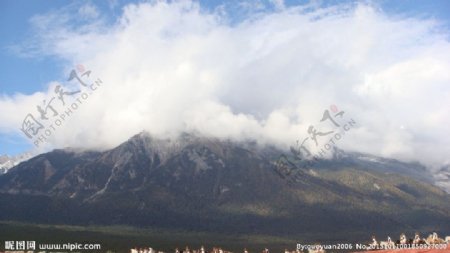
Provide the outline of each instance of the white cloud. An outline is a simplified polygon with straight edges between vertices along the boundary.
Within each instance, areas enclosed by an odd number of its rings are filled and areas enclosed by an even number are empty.
[[[281,10],[285,9],[285,5],[284,0],[271,0],[270,2],[274,5],[276,9]]]
[[[236,24],[229,25],[221,9],[210,13],[194,3],[185,2],[157,2],[126,6],[119,21],[107,26],[94,6],[84,7],[83,13],[94,19],[79,26],[70,25],[73,19],[67,10],[61,13],[51,13],[33,19],[38,33],[45,29],[37,38],[39,52],[60,57],[74,63],[82,63],[90,69],[95,77],[100,77],[105,84],[74,115],[67,124],[57,130],[50,142],[53,147],[75,147],[104,148],[116,145],[143,129],[158,135],[174,134],[183,131],[195,131],[224,138],[251,138],[287,146],[307,136],[306,131],[309,125],[318,123],[324,110],[334,103],[359,123],[358,127],[338,144],[343,148],[407,160],[419,160],[428,164],[449,162],[450,140],[448,129],[450,122],[450,46],[445,34],[440,33],[433,20],[391,17],[368,5],[338,6],[305,10],[298,7],[285,7],[282,1],[275,1],[279,7],[277,12],[259,12]],[[40,93],[29,96],[4,97],[0,99],[0,132],[17,131],[27,111],[33,111],[44,95]]]
[[[81,17],[90,19],[97,18],[99,15],[97,8],[96,9],[95,5],[91,4],[87,3],[89,4],[85,4],[79,8],[78,13]]]

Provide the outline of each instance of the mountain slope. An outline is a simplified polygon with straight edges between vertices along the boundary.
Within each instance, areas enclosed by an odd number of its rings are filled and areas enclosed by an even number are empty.
[[[202,231],[281,234],[291,234],[301,232],[327,232],[430,228],[447,233],[450,229],[450,198],[448,194],[427,182],[417,180],[428,175],[419,167],[395,161],[368,161],[356,155],[338,154],[331,160],[320,160],[308,165],[273,147],[259,147],[246,143],[235,143],[185,134],[176,140],[162,140],[153,138],[145,133],[141,133],[115,148],[104,152],[79,152],[68,150],[58,150],[38,156],[13,168],[10,172],[0,177],[0,219],[7,219],[54,223],[87,224],[128,224],[132,225],[188,229]],[[412,169],[409,176],[408,165]]]

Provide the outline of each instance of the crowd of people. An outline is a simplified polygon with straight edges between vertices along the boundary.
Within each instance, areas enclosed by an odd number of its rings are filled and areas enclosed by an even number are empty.
[[[376,249],[383,248],[387,249],[389,248],[393,248],[400,245],[425,245],[423,244],[429,245],[438,244],[449,243],[450,239],[450,237],[446,236],[445,240],[439,237],[437,233],[435,232],[431,234],[426,238],[422,238],[418,232],[416,232],[413,238],[407,239],[406,235],[403,233],[401,234],[399,239],[394,242],[389,235],[387,238],[387,241],[378,241],[375,236],[372,236],[372,242],[369,244],[370,248],[368,249]]]
[[[232,252],[228,251],[221,249],[223,248],[213,247],[211,251],[206,251],[204,246],[201,246],[200,249],[193,249],[191,250],[187,245],[186,248],[181,250],[178,248],[175,249],[175,253],[230,253]],[[165,253],[161,251],[156,251],[152,248],[151,247],[147,248],[140,248],[136,247],[132,249],[131,248],[131,253]],[[245,248],[244,253],[248,253],[248,252]],[[268,253],[270,252],[265,252]]]
[[[450,243],[450,236],[445,237],[445,239],[440,238],[436,232],[432,233],[426,238],[422,238],[418,232],[416,232],[413,238],[408,239],[404,233],[401,234],[398,240],[394,241],[388,236],[386,241],[378,241],[375,236],[372,236],[372,241],[368,245],[368,250],[387,249],[391,249],[396,247],[400,245],[428,245]],[[190,249],[187,245],[184,249],[175,248],[175,253],[231,253],[230,251],[226,251],[219,247],[213,247],[211,251],[207,251],[204,246],[201,246],[200,249]],[[155,251],[152,247],[146,248],[136,248],[131,249],[131,253],[165,253],[161,251]],[[307,252],[312,253],[325,253],[325,250],[321,248],[318,248],[313,250],[311,249]],[[299,250],[290,251],[286,249],[284,253],[303,253]],[[261,253],[269,253],[269,249],[266,248],[261,251]],[[243,249],[243,253],[249,253],[247,249]]]

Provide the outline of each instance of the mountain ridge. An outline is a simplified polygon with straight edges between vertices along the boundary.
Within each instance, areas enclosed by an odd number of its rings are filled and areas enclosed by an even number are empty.
[[[178,139],[158,139],[141,132],[115,148],[101,152],[78,152],[67,150],[56,150],[36,157],[17,166],[8,173],[0,177],[0,213],[0,219],[27,220],[52,223],[59,222],[74,224],[126,224],[140,226],[179,228],[203,231],[232,231],[284,234],[301,231],[337,230],[345,231],[367,229],[378,230],[397,228],[422,228],[426,227],[448,232],[450,221],[450,198],[447,193],[425,181],[419,181],[420,166],[410,168],[417,175],[409,176],[404,173],[409,164],[386,160],[384,168],[379,162],[360,160],[353,154],[341,154],[330,160],[318,160],[312,166],[274,147],[264,147],[186,134]],[[32,203],[46,211],[37,211],[30,217],[16,210],[31,208]],[[18,202],[11,207],[10,201]],[[374,164],[381,166],[383,170],[378,169]],[[425,170],[423,177],[428,177]]]

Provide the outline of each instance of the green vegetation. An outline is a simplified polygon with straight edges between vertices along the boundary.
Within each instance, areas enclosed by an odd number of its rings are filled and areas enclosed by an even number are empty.
[[[270,248],[272,252],[283,252],[285,248],[294,250],[297,243],[307,244],[316,243],[355,243],[368,242],[371,235],[375,234],[381,238],[388,235],[383,231],[351,232],[331,234],[325,231],[321,233],[305,233],[283,237],[272,236],[259,234],[230,234],[210,233],[176,230],[170,230],[147,228],[138,228],[127,226],[78,226],[60,225],[32,224],[10,221],[0,221],[0,241],[36,241],[36,243],[98,243],[102,245],[102,252],[128,252],[131,247],[150,247],[170,253],[177,247],[181,249],[187,245],[191,248],[199,248],[203,245],[208,249],[215,247],[220,247],[237,253],[246,248],[251,252],[259,252],[264,248]],[[411,231],[401,231],[391,230],[390,235],[394,236],[404,232],[414,233]],[[5,246],[2,242],[1,249]]]
[[[208,248],[215,246],[219,246],[237,252],[241,252],[245,246],[252,251],[259,251],[265,247],[282,250],[286,247],[293,249],[296,245],[297,241],[293,239],[261,235],[231,235],[210,233],[192,232],[188,231],[136,228],[128,226],[79,226],[57,225],[31,224],[7,221],[0,222],[0,241],[18,240],[25,241],[29,240],[38,243],[100,243],[102,246],[102,252],[128,252],[129,249],[135,246],[139,247],[150,246],[158,250],[162,250],[168,252],[173,252],[175,247],[183,248],[187,245],[192,248],[198,248],[202,245]]]

